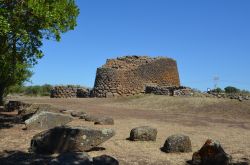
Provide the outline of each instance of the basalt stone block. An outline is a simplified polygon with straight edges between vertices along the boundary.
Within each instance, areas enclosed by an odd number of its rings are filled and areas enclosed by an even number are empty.
[[[175,134],[177,135],[173,135],[167,138],[163,147],[162,146],[162,151],[169,153],[187,152],[191,152],[192,150],[191,142],[189,137],[185,135],[179,134]]]
[[[136,141],[155,141],[157,136],[157,130],[158,129],[147,126],[141,126],[143,127],[138,127],[131,130],[129,140]]]
[[[18,110],[18,117],[23,121],[24,121],[30,118],[35,114],[37,114],[44,111],[49,112],[57,112],[59,113],[60,111],[61,110],[49,104],[41,104],[33,103],[35,104],[31,104],[26,106],[21,109]]]
[[[62,114],[58,113],[48,112],[44,111],[37,114],[36,114],[29,119],[24,121],[27,129],[49,129],[58,126],[64,125],[72,121],[73,119],[73,118],[67,115]]]
[[[194,165],[230,165],[231,163],[231,156],[226,153],[218,141],[215,141],[211,139],[208,139],[199,151],[198,151],[193,154],[191,164]]]
[[[31,141],[31,145],[30,150],[36,153],[45,154],[61,153],[66,152],[77,152],[88,151],[106,141],[115,135],[115,134],[114,130],[110,129],[96,129],[85,127],[76,127],[62,126],[60,127],[56,127],[52,129],[45,131],[42,132],[34,136]]]

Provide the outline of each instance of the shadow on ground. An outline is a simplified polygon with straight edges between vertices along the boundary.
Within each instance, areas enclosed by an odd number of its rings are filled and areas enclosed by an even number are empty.
[[[7,129],[13,127],[14,124],[17,124],[16,119],[16,117],[15,116],[6,114],[0,113],[0,129]]]
[[[28,153],[20,151],[5,151],[2,153],[0,153],[0,164],[9,165],[27,165],[45,165],[49,163],[52,158],[51,156],[37,155],[32,153]]]

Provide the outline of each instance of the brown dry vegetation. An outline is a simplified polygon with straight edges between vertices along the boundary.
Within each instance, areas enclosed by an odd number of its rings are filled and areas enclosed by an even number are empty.
[[[83,111],[93,115],[106,116],[112,116],[115,120],[115,125],[111,126],[96,126],[92,123],[77,119],[69,124],[96,127],[107,127],[116,129],[116,135],[111,139],[100,146],[105,148],[105,150],[95,151],[88,152],[92,156],[107,154],[115,157],[123,164],[139,165],[150,164],[184,165],[186,161],[191,159],[193,153],[171,154],[162,153],[160,149],[163,145],[167,137],[173,134],[180,133],[188,135],[192,141],[193,151],[198,150],[209,137],[220,141],[226,152],[237,158],[241,157],[250,158],[250,101],[246,101],[240,102],[236,100],[209,98],[153,96],[154,95],[148,95],[144,96],[135,96],[123,98],[107,99],[94,98],[78,99],[52,99],[44,97],[42,98],[17,98],[20,100],[39,103],[48,103],[63,109]],[[0,127],[0,152],[4,152],[4,150],[13,151],[23,151],[27,153],[31,137],[39,131],[29,130],[25,131],[21,129],[24,125],[15,125],[9,128],[4,126]],[[129,135],[131,129],[135,127],[144,125],[148,125],[158,129],[157,142],[131,142],[126,139]]]

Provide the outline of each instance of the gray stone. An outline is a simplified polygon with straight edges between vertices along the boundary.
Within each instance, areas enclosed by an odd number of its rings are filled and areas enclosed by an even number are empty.
[[[7,104],[3,105],[5,106],[5,110],[9,112],[15,111],[19,111],[25,108],[26,107],[31,105],[31,104],[23,102],[23,101],[10,100]]]
[[[141,126],[143,127],[138,127],[131,130],[129,139],[133,141],[155,141],[156,139],[157,134],[157,130],[156,128],[152,128],[148,126]]]
[[[118,159],[117,161],[115,158],[114,158],[110,156],[106,155],[103,155],[95,157],[93,159],[93,164],[96,165],[119,165]]]
[[[50,162],[49,165],[92,165],[92,159],[86,152],[76,153],[70,152],[66,152],[61,154]]]
[[[98,118],[95,122],[94,124],[99,125],[114,125],[114,119],[110,117],[100,117],[102,118]]]
[[[86,127],[76,127],[62,126],[60,127],[56,127],[52,129],[45,131],[42,132],[34,136],[31,141],[31,145],[30,150],[36,153],[47,154],[59,153],[68,152],[77,152],[88,151],[102,143],[106,141],[115,135],[115,134],[114,130],[110,129],[94,129]]]
[[[85,121],[94,122],[98,121],[98,117],[90,115],[84,115],[86,116],[81,116],[80,119],[85,119]]]
[[[189,137],[185,135],[179,134],[175,134],[177,135],[173,135],[167,138],[163,147],[162,146],[162,151],[169,153],[187,152],[191,152],[192,150],[191,142]]]
[[[41,112],[45,111],[50,112],[48,111],[52,112],[56,112],[60,113],[60,109],[57,108],[52,106],[53,105],[47,104],[40,104],[34,103],[36,104],[31,104],[27,105],[24,107],[18,110],[18,117],[23,121],[27,120],[28,119],[35,114]]]
[[[87,114],[85,112],[79,111],[72,111],[71,114],[72,117],[78,117],[85,116]]]
[[[25,119],[25,124],[27,129],[48,129],[52,128],[56,126],[59,126],[64,125],[72,121],[73,119],[73,118],[67,115],[62,114],[58,113],[48,112],[45,111],[41,112],[32,116],[30,119],[26,120]]]
[[[192,161],[191,164],[194,165],[230,165],[231,161],[231,156],[226,153],[218,141],[215,141],[209,138],[199,151],[195,152],[192,157]]]

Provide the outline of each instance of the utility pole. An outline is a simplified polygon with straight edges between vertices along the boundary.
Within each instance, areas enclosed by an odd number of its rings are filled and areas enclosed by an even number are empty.
[[[214,88],[215,90],[218,86],[218,83],[220,79],[219,76],[214,76],[213,80],[214,82]]]

